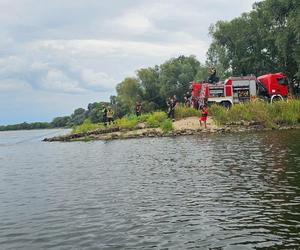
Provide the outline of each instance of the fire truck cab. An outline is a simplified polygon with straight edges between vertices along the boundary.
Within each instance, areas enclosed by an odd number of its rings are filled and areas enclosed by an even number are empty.
[[[271,102],[275,100],[282,100],[288,96],[288,83],[286,75],[278,73],[276,74],[269,74],[258,77],[257,80],[258,85],[262,86],[262,87],[259,92],[260,95],[263,95],[270,99]]]

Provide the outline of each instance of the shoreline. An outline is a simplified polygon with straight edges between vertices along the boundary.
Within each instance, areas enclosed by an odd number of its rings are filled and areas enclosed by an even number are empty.
[[[71,134],[42,139],[45,142],[56,142],[91,141],[102,140],[106,141],[123,139],[144,138],[167,137],[173,137],[189,135],[211,134],[220,133],[218,134],[227,133],[249,132],[253,131],[257,132],[262,131],[283,130],[296,129],[300,129],[300,125],[288,126],[280,126],[277,128],[267,128],[260,124],[256,122],[246,122],[242,121],[237,123],[233,123],[222,126],[217,126],[210,116],[207,123],[207,128],[201,128],[199,122],[199,117],[189,117],[173,122],[173,130],[169,132],[164,132],[159,128],[143,128],[143,126],[133,130],[122,130],[118,128],[112,128],[98,129],[84,133]]]

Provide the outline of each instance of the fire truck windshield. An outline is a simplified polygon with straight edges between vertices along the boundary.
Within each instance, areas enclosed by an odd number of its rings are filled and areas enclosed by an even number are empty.
[[[277,78],[277,81],[279,85],[287,86],[288,84],[287,78]]]

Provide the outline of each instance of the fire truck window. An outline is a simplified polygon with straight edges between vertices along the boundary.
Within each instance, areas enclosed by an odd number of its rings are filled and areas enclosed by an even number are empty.
[[[288,85],[287,79],[285,78],[277,78],[277,80],[278,84],[286,86]]]

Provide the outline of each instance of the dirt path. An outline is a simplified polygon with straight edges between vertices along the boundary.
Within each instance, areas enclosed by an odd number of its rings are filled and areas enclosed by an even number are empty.
[[[198,117],[189,117],[187,118],[186,118],[173,122],[173,127],[175,131],[179,131],[188,129],[189,130],[197,130],[201,129]],[[208,117],[207,124],[207,128],[210,129],[216,129],[217,127],[212,118]]]

